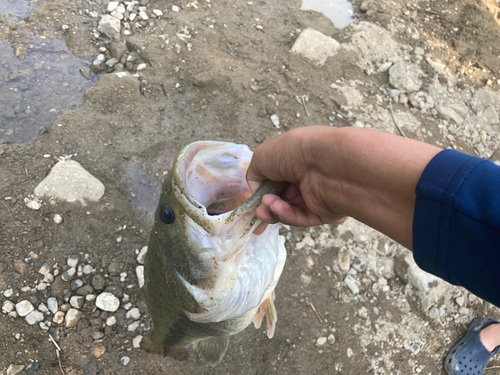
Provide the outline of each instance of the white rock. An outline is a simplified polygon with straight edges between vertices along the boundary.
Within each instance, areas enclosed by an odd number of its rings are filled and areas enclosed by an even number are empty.
[[[414,51],[415,55],[420,56],[424,56],[425,54],[425,50],[420,47],[416,47]]]
[[[122,358],[121,356],[120,363],[122,366],[126,366],[129,363],[130,359],[129,357],[125,356],[123,356]]]
[[[144,246],[140,251],[137,257],[137,262],[140,264],[144,264],[145,258],[148,248],[148,246]]]
[[[42,282],[42,283],[37,284],[36,287],[37,290],[40,291],[46,290],[48,285],[47,284]]]
[[[147,66],[147,64],[143,63],[139,64],[137,67],[137,71],[139,71],[144,70]]]
[[[11,364],[8,368],[6,374],[7,375],[20,375],[23,373],[25,373],[25,369],[24,365],[19,365]]]
[[[49,311],[49,310],[46,304],[42,302],[43,303],[40,303],[38,307],[38,311],[42,312],[43,313],[48,313]]]
[[[118,298],[112,294],[107,292],[104,292],[97,296],[96,302],[96,306],[100,309],[105,311],[112,312],[116,311],[119,308],[120,302]]]
[[[327,338],[325,337],[321,337],[316,340],[316,346],[319,347],[323,345],[327,342]]]
[[[55,297],[51,297],[47,299],[47,305],[49,310],[54,314],[58,311],[58,303],[56,298]]]
[[[28,314],[25,319],[26,321],[29,325],[33,325],[43,321],[44,317],[44,314],[36,310]]]
[[[79,309],[83,307],[84,301],[84,297],[82,296],[72,296],[70,300],[70,302],[71,306],[77,309]]]
[[[128,319],[138,320],[141,316],[140,310],[138,308],[134,308],[127,312],[126,317]]]
[[[484,118],[485,122],[491,125],[494,125],[499,124],[500,121],[499,116],[496,111],[494,106],[490,105],[490,106],[485,107],[482,113],[482,117]]]
[[[369,313],[368,315],[368,311],[366,307],[361,307],[358,311],[358,316],[364,319],[368,319]]]
[[[38,271],[38,273],[39,273],[45,276],[46,275],[51,271],[51,267],[47,264],[46,263],[42,265]]]
[[[129,16],[129,20],[131,21],[135,21],[134,20],[137,16],[137,14],[135,13],[131,13]]]
[[[39,324],[40,328],[44,331],[48,331],[49,330],[49,326],[44,322],[40,322]],[[49,323],[50,325],[50,322]]]
[[[340,45],[336,40],[325,35],[320,32],[310,28],[303,30],[295,42],[291,50],[292,53],[296,53],[302,55],[313,62],[318,66],[323,66],[328,58],[337,54]]]
[[[335,343],[335,338],[333,334],[331,333],[328,337],[328,342],[331,344]]]
[[[109,3],[108,1],[107,8],[107,12],[111,13],[113,11],[118,7],[119,3],[118,1],[110,1]]]
[[[76,326],[82,315],[82,314],[79,310],[72,308],[70,308],[66,314],[65,321],[65,326],[66,328],[70,328]]]
[[[105,189],[103,184],[84,169],[78,162],[71,160],[68,160],[58,163],[52,168],[49,174],[35,189],[35,195],[42,196],[69,202],[79,202],[84,206],[86,201],[97,201],[103,196]]]
[[[350,358],[353,356],[354,356],[354,354],[353,350],[349,347],[347,350],[347,357]]]
[[[386,61],[394,57],[397,53],[398,47],[398,43],[393,40],[391,32],[370,22],[360,22],[358,23],[354,23],[349,26],[354,33],[351,38],[351,41],[348,47],[357,51],[360,56],[360,59],[375,62]]]
[[[125,6],[121,4],[119,4],[116,8],[116,12],[119,14],[124,14],[126,10]]]
[[[173,12],[178,12],[180,11],[180,7],[175,5],[172,5],[172,8],[171,8]]]
[[[54,277],[51,273],[47,273],[44,277],[43,282],[44,282],[49,284],[53,282],[54,278]]]
[[[93,267],[91,265],[87,264],[85,265],[84,265],[82,270],[83,272],[83,274],[88,275],[92,273],[93,271]]]
[[[441,298],[442,297],[451,293],[451,285],[439,278],[424,271],[418,267],[413,258],[413,254],[409,251],[404,251],[396,257],[394,269],[398,277],[410,284],[417,290],[417,296],[421,299],[422,309],[425,311],[429,310],[432,306],[436,305]]]
[[[85,300],[90,302],[95,301],[97,296],[94,294],[87,294],[89,295],[85,296]]]
[[[128,325],[127,330],[131,332],[136,330],[138,327],[140,323],[140,321],[136,321],[132,323],[133,324]]]
[[[109,36],[110,37],[114,37],[119,38],[120,36],[121,23],[120,20],[110,15],[105,15],[101,17],[98,28],[99,31]]]
[[[351,275],[349,274],[345,277],[344,282],[348,287],[354,295],[360,294],[359,293],[360,289],[359,288],[361,284],[358,280],[357,280]]]
[[[41,208],[41,204],[39,200],[35,198],[24,198],[24,201],[27,207],[33,210],[38,210]]]
[[[272,114],[274,115],[270,116],[271,121],[275,127],[279,129],[280,127],[280,123],[279,118],[276,114]]]
[[[422,81],[420,79],[422,72],[418,66],[418,65],[407,63],[409,62],[397,62],[390,68],[389,73],[389,80],[391,85],[395,88],[399,90],[403,93],[408,93],[415,92],[419,91],[422,85]]]
[[[3,292],[4,297],[9,298],[13,296],[14,294],[14,290],[11,288],[8,289]]]
[[[79,257],[75,255],[69,255],[67,261],[67,265],[71,267],[76,267],[78,265]]]
[[[62,220],[62,216],[58,214],[55,214],[53,219],[51,220],[54,220],[54,223],[59,224],[61,224],[63,219]]]
[[[16,305],[12,302],[8,300],[7,300],[3,302],[2,307],[2,312],[6,314],[7,314],[14,310],[15,306]]]
[[[102,63],[105,62],[106,58],[103,54],[98,54],[100,55],[97,55],[96,59],[100,62]]]
[[[462,125],[464,121],[464,120],[454,109],[447,107],[439,105],[436,105],[435,108],[438,112],[441,118],[445,119],[446,120],[452,120],[458,125]]]
[[[147,20],[149,18],[146,12],[142,11],[140,12],[139,13],[139,17],[144,20]]]
[[[153,14],[158,17],[162,16],[163,14],[163,12],[161,10],[157,9],[153,9]]]
[[[30,301],[24,300],[15,305],[16,311],[19,316],[23,317],[27,316],[30,312],[34,311],[34,308]]]
[[[108,317],[106,321],[106,325],[108,326],[112,326],[116,324],[117,322],[117,321],[115,316],[110,316],[112,317]]]
[[[62,324],[64,321],[65,316],[64,312],[60,311],[57,311],[54,315],[54,316],[52,321],[56,324]]]
[[[141,335],[139,335],[133,338],[135,339],[132,340],[133,346],[133,348],[140,348],[140,344],[143,338],[143,336]]]
[[[378,71],[381,73],[388,71],[392,66],[394,64],[391,62],[387,62],[383,64],[378,68]]]
[[[142,288],[144,285],[144,266],[137,266],[136,269],[136,273],[138,281],[139,288]]]

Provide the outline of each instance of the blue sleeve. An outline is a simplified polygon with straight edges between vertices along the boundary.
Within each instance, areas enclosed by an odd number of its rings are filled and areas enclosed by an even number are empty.
[[[489,161],[463,154],[453,150],[444,150],[433,158],[424,171],[417,185],[415,209],[413,225],[413,248],[415,261],[422,269],[443,279],[452,284],[461,286],[500,308],[500,167]]]

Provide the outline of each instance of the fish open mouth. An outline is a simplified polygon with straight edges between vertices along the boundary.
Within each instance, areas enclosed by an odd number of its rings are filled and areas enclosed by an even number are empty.
[[[232,210],[243,203],[251,196],[251,192],[246,181],[245,176],[252,154],[248,146],[219,142],[196,142],[185,148],[178,158],[175,172],[178,177],[177,184],[181,192],[190,202],[195,207],[203,206],[209,215],[218,215]]]

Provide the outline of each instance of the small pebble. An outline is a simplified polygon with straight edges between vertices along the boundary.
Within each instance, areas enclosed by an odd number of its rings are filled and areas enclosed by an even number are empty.
[[[327,342],[327,338],[325,337],[321,337],[316,340],[316,346],[319,347],[323,345]]]
[[[54,315],[54,316],[52,320],[55,324],[62,324],[64,321],[65,316],[64,312],[60,311],[57,311]]]
[[[122,366],[126,366],[129,363],[130,359],[129,357],[125,356],[124,356],[120,359],[120,363]]]
[[[139,335],[133,338],[135,339],[132,340],[133,346],[133,348],[140,348],[140,344],[143,338],[143,336],[141,335]]]
[[[57,214],[55,214],[53,218],[54,223],[59,224],[63,222],[63,219],[61,215]]]

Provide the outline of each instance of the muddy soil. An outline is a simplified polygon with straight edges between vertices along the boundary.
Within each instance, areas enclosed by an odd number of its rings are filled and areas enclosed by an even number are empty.
[[[289,258],[276,291],[277,329],[273,340],[252,326],[234,337],[223,361],[212,369],[191,356],[185,363],[146,354],[133,346],[133,339],[150,331],[151,324],[145,305],[139,300],[136,273],[138,251],[147,244],[161,183],[181,147],[198,140],[218,140],[248,144],[251,148],[288,130],[315,124],[370,127],[399,135],[388,105],[393,107],[395,120],[408,137],[500,162],[498,113],[500,109],[500,6],[493,0],[403,1],[374,0],[354,3],[353,24],[340,30],[321,12],[300,10],[301,1],[141,1],[149,17],[137,27],[124,27],[113,38],[98,29],[101,17],[109,14],[107,1],[38,0],[29,14],[3,11],[16,3],[0,2],[0,43],[28,60],[37,53],[29,40],[61,39],[76,59],[70,72],[59,57],[52,61],[56,76],[45,70],[25,69],[16,77],[8,75],[19,70],[12,56],[1,56],[0,109],[0,303],[28,300],[36,307],[55,296],[61,309],[67,309],[75,290],[59,276],[69,269],[68,255],[78,255],[80,266],[91,265],[92,272],[74,275],[98,295],[107,286],[123,303],[115,313],[101,312],[90,298],[80,308],[82,315],[75,328],[54,323],[52,313],[46,313],[44,325],[28,325],[24,318],[5,313],[0,315],[0,374],[7,374],[10,365],[34,368],[41,374],[68,374],[362,374],[444,374],[443,359],[475,317],[490,316],[500,320],[500,310],[463,290],[448,285],[431,310],[397,267],[406,250],[386,237],[351,220],[338,227],[282,230]],[[100,201],[84,205],[43,200],[40,210],[29,209],[24,201],[60,159],[74,159],[104,184],[106,191]],[[302,31],[311,27],[347,47],[321,65],[291,50]],[[386,67],[401,60],[420,66],[421,95],[394,91]],[[346,285],[342,253],[368,268],[348,271],[360,282],[358,294]],[[125,51],[131,58],[111,68],[96,60],[100,54],[107,63],[126,39],[139,48]],[[45,263],[58,275],[46,288],[36,288],[44,277],[38,272]],[[140,309],[139,326],[129,329],[134,320],[126,315],[131,306]],[[460,117],[456,121],[437,110],[438,101]],[[65,93],[72,85],[79,87],[84,99]],[[49,334],[53,334],[61,349],[59,360]],[[57,109],[57,117],[42,116],[48,107]],[[101,289],[94,286],[96,275],[105,281]],[[105,323],[112,315],[118,320],[113,326]],[[62,215],[63,223],[54,223],[54,214]],[[128,72],[123,78],[114,73],[121,70]],[[331,337],[321,346],[316,340]],[[500,357],[489,364],[500,366]],[[487,374],[500,374],[494,367]]]

